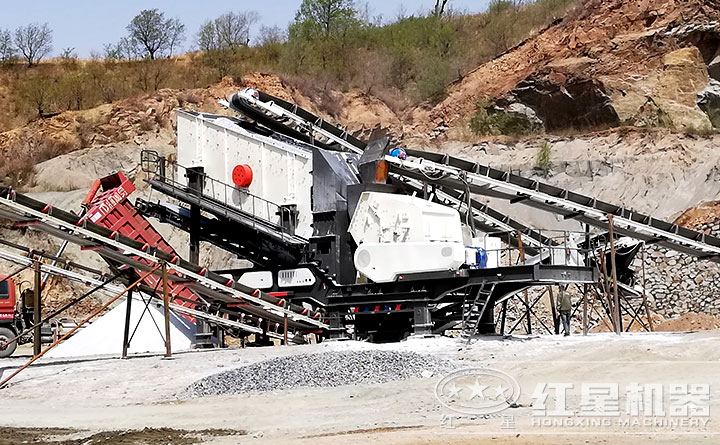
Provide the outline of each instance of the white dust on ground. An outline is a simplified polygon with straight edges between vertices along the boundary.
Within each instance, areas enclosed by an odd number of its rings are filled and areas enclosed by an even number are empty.
[[[522,389],[519,408],[511,409],[519,432],[532,433],[532,393],[537,384],[544,382],[572,383],[613,382],[623,387],[631,383],[709,383],[711,389],[710,424],[703,433],[712,436],[720,433],[720,378],[716,371],[720,361],[720,332],[692,333],[628,333],[620,337],[607,333],[565,338],[552,336],[500,338],[487,336],[470,344],[451,338],[411,339],[401,343],[378,345],[356,342],[327,342],[315,345],[178,353],[172,361],[156,357],[70,362],[45,361],[19,375],[12,386],[0,392],[0,402],[11,404],[15,408],[4,416],[3,423],[8,426],[67,427],[93,430],[134,429],[150,426],[192,429],[213,428],[245,429],[269,443],[286,443],[306,436],[369,429],[412,426],[434,434],[442,430],[440,424],[443,414],[452,414],[440,406],[433,392],[439,376],[383,384],[329,388],[307,388],[177,401],[174,395],[189,384],[203,377],[273,357],[325,351],[374,349],[418,352],[454,361],[463,367],[488,366],[505,372],[517,379]],[[458,433],[464,431],[478,437],[501,434],[497,418],[460,419]],[[539,433],[584,433],[546,428]],[[24,360],[15,357],[2,363],[17,366]],[[579,404],[579,394],[568,398],[568,406]],[[655,433],[662,438],[666,431],[659,428]]]
[[[126,320],[127,298],[123,298],[113,309],[105,313],[91,324],[83,328],[71,337],[61,343],[46,355],[50,358],[74,358],[91,356],[95,358],[99,356],[116,357],[122,354],[123,346],[123,333]],[[129,323],[129,354],[152,353],[161,353],[166,351],[165,340],[164,310],[161,301],[144,294],[138,294],[132,299]],[[177,352],[191,350],[195,332],[195,325],[176,313],[171,312],[169,326],[171,343]]]

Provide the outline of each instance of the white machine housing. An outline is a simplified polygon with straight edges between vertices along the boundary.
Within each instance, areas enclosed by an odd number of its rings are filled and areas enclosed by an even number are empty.
[[[249,195],[254,195],[281,206],[296,205],[297,215],[296,235],[307,238],[312,235],[311,189],[313,180],[312,173],[312,150],[300,144],[293,144],[249,131],[236,124],[238,120],[216,115],[177,110],[178,164],[184,167],[203,167],[205,175],[231,186],[226,188],[212,181],[206,181],[203,193],[240,209],[276,223],[280,221],[276,206],[254,199]],[[241,164],[248,164],[253,170],[253,182],[246,188],[233,187],[232,174],[234,167]],[[179,171],[177,181],[188,185],[183,171]]]
[[[465,247],[459,213],[454,209],[412,196],[371,192],[364,192],[359,200],[348,230],[358,245],[354,258],[356,270],[375,282],[385,282],[394,281],[400,274],[449,270],[458,269],[465,261]]]

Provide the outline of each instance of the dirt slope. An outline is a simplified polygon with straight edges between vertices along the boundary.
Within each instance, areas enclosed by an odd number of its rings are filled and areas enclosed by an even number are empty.
[[[679,48],[697,46],[705,62],[713,60],[718,44],[718,20],[720,16],[720,1],[647,0],[611,1],[589,0],[555,25],[492,61],[479,67],[452,86],[446,99],[434,107],[416,109],[412,117],[412,127],[415,131],[435,136],[442,134],[452,139],[464,131],[476,100],[483,98],[496,98],[506,95],[524,81],[542,80],[568,92],[570,84],[577,80],[589,80],[604,93],[612,95],[614,89],[631,89],[632,78],[642,78],[653,71],[664,68],[662,56]]]
[[[101,146],[133,140],[139,147],[156,135],[174,144],[174,110],[179,107],[186,109],[222,114],[234,114],[219,105],[218,101],[246,87],[252,87],[292,102],[326,119],[344,126],[354,133],[366,137],[387,127],[401,128],[400,120],[385,104],[376,98],[354,90],[345,93],[338,91],[305,92],[284,82],[273,74],[251,73],[236,82],[228,77],[221,82],[207,88],[183,90],[163,89],[150,93],[125,99],[86,110],[64,112],[48,119],[37,119],[24,126],[0,134],[0,182],[9,182],[30,188],[33,166],[48,159],[84,148]],[[328,111],[330,107],[336,112]]]

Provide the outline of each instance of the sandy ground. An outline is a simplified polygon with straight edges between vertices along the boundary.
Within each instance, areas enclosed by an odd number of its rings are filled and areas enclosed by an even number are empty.
[[[20,374],[8,388],[0,391],[0,406],[5,407],[0,425],[6,427],[11,437],[43,437],[38,428],[51,428],[44,439],[69,443],[98,434],[111,443],[125,433],[111,431],[133,431],[136,440],[151,442],[160,437],[171,443],[298,443],[307,444],[376,442],[409,444],[472,443],[485,439],[494,443],[635,443],[650,439],[661,444],[687,440],[697,443],[717,443],[720,438],[720,331],[689,333],[631,333],[619,337],[606,333],[568,337],[546,337],[483,338],[468,344],[452,338],[411,339],[397,344],[375,345],[356,342],[329,342],[313,345],[181,353],[169,360],[154,356],[134,357],[127,360],[96,358],[72,361],[46,360]],[[467,416],[444,408],[435,397],[435,385],[442,376],[372,385],[331,388],[308,388],[178,401],[174,394],[192,382],[207,375],[281,355],[365,348],[391,349],[430,354],[455,361],[462,367],[486,366],[505,372],[517,380],[522,391],[516,406],[494,416]],[[619,422],[636,417],[625,416],[625,388],[632,383],[663,385],[666,399],[670,384],[709,384],[709,417],[694,416],[696,424],[668,423],[666,415],[664,424],[628,426]],[[600,382],[618,384],[620,417],[603,424],[577,412],[582,404],[580,385]],[[574,385],[567,393],[566,408],[575,413],[558,417],[542,417],[533,394],[542,383]],[[2,361],[5,373],[28,358],[18,357]],[[196,432],[171,432],[165,428]]]

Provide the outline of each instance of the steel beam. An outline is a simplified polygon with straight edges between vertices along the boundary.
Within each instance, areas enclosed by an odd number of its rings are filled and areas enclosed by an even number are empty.
[[[607,214],[614,215],[615,228],[618,233],[641,240],[664,238],[660,245],[695,256],[714,255],[720,256],[720,239],[681,227],[623,208],[565,190],[515,175],[445,155],[409,150],[411,158],[404,160],[389,155],[385,158],[392,166],[390,171],[402,175],[417,171],[430,182],[450,184],[459,189],[470,187],[473,192],[482,194],[488,186],[494,187],[492,196],[504,196],[508,201],[521,196],[531,197],[521,202],[525,205],[530,205],[562,216],[583,214],[575,219],[602,228],[607,227]]]
[[[138,257],[159,265],[165,259],[157,257],[148,250],[142,250],[117,241],[122,235],[116,236],[114,240],[86,228],[87,221],[81,225],[76,225],[55,217],[50,212],[44,213],[4,197],[0,197],[0,204],[15,211],[21,215],[29,215],[36,218],[51,227],[60,228],[72,234],[68,236],[79,244],[87,246],[95,246],[99,243],[107,247],[114,247],[124,254]],[[177,272],[211,289],[215,289],[222,293],[226,293],[233,297],[260,305],[270,312],[278,313],[280,317],[287,312],[290,319],[306,322],[311,325],[327,329],[327,323],[305,316],[270,303],[257,296],[237,289],[235,283],[226,285],[191,270],[175,263],[172,268]],[[82,235],[83,239],[72,235]]]

